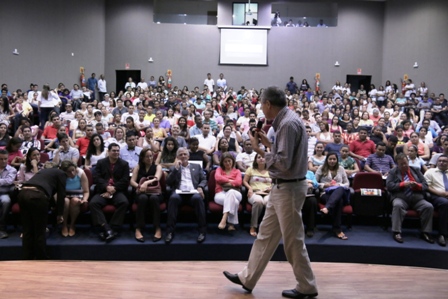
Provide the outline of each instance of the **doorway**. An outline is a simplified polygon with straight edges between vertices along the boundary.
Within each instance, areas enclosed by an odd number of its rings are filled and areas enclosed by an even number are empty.
[[[346,78],[346,82],[351,86],[350,90],[353,91],[357,92],[359,89],[361,84],[362,85],[363,85],[365,90],[368,92],[370,91],[371,77],[372,76],[366,75],[347,75]]]
[[[141,70],[116,70],[116,87],[117,95],[120,90],[124,91],[124,87],[127,82],[128,82],[128,78],[131,77],[135,83],[136,85],[140,82],[141,76]]]

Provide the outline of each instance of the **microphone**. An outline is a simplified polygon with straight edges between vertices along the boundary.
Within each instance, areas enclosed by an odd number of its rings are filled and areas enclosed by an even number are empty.
[[[262,128],[264,123],[260,120],[257,122],[257,131],[261,131]]]

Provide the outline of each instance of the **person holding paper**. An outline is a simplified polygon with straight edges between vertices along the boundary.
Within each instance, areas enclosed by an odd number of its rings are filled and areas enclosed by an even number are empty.
[[[341,219],[343,206],[348,202],[350,193],[349,188],[349,182],[347,176],[343,167],[340,167],[338,163],[338,158],[336,153],[330,153],[326,158],[324,165],[320,166],[316,172],[316,180],[318,181],[320,188],[324,190],[320,197],[321,202],[325,204],[325,207],[321,209],[322,214],[331,214],[333,225],[333,231],[336,237],[342,240],[346,240],[349,238],[341,231]]]
[[[176,160],[170,170],[170,172],[166,182],[171,188],[172,192],[169,198],[167,211],[168,215],[167,220],[167,233],[165,239],[165,243],[167,244],[171,243],[173,239],[179,205],[186,204],[194,207],[196,215],[198,219],[198,226],[199,234],[197,240],[198,243],[202,243],[206,237],[206,219],[204,197],[204,190],[207,184],[207,181],[201,166],[194,164],[189,164],[189,152],[187,148],[181,147],[177,151],[176,156]]]

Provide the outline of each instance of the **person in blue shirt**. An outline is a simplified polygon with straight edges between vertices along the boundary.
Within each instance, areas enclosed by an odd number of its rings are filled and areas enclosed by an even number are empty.
[[[291,94],[296,94],[298,89],[299,89],[297,83],[294,82],[294,76],[293,78],[291,75],[290,80],[286,85],[287,90],[290,91]]]
[[[95,100],[95,93],[98,81],[95,77],[97,75],[94,73],[92,73],[90,78],[88,78],[87,83],[87,88],[92,91],[91,98],[92,101]]]
[[[315,175],[312,171],[308,170],[306,174],[306,178],[308,185],[308,190],[307,194],[302,210],[303,218],[303,222],[306,228],[305,228],[306,236],[310,238],[313,237],[315,228],[315,217],[317,213],[317,209],[318,207],[315,192],[318,189],[319,185],[315,177]]]

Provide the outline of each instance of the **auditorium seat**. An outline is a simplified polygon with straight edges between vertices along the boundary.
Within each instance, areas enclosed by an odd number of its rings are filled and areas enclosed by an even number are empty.
[[[359,172],[354,176],[352,188],[354,189],[354,193],[350,200],[353,208],[353,213],[357,216],[377,216],[382,215],[384,220],[386,219],[387,213],[387,192],[385,188],[385,184],[381,174],[377,173],[363,172]],[[381,194],[380,196],[372,195],[362,195],[361,189],[373,189],[380,190]],[[387,226],[386,222],[384,226]]]

